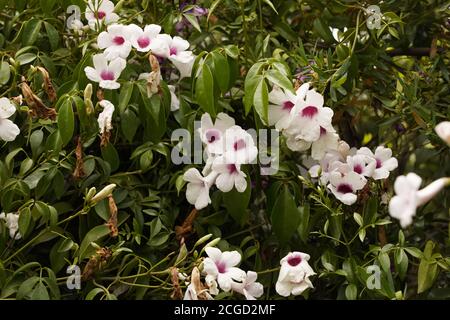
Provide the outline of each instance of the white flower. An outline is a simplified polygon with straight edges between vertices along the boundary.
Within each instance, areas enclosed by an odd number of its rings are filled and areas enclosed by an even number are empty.
[[[269,108],[268,112],[269,120],[269,125],[275,125],[276,130],[281,131],[287,128],[289,124],[292,110],[295,104],[298,99],[304,99],[304,97],[309,88],[309,84],[307,83],[297,89],[295,95],[288,90],[285,91],[277,86],[274,86],[272,90],[269,94]]]
[[[192,52],[193,51],[183,51],[176,55],[170,55],[169,60],[173,63],[180,73],[180,79],[191,76],[192,69],[195,61],[196,57]]]
[[[109,60],[112,60],[119,57],[125,59],[129,56],[132,46],[131,41],[134,30],[133,26],[139,28],[138,26],[134,25],[127,26],[119,24],[115,24],[108,26],[107,31],[104,31],[99,34],[97,40],[98,47],[101,49],[105,49],[104,53],[106,58]]]
[[[210,154],[221,154],[224,152],[225,144],[225,131],[229,128],[235,125],[234,119],[224,113],[219,113],[216,120],[214,124],[213,123],[211,117],[208,113],[204,113],[201,118],[201,127],[198,129],[202,142],[206,144],[206,151]]]
[[[323,107],[324,100],[322,95],[313,90],[309,90],[306,94],[305,99],[298,99],[291,113],[291,120],[286,132],[289,135],[295,136],[296,139],[302,139],[308,142],[312,142],[319,139],[321,132],[321,128],[327,129],[331,127],[331,123],[333,112],[329,107]]]
[[[330,126],[330,127],[326,128],[320,127],[320,135],[318,140],[312,142],[311,154],[312,158],[318,160],[322,159],[326,152],[330,150],[337,150],[338,146],[339,135],[335,132],[334,128]]]
[[[203,264],[204,265],[203,270],[206,274],[211,276],[216,279],[221,289],[227,292],[231,290],[233,281],[241,282],[246,278],[246,273],[242,270],[234,266],[238,265],[241,259],[241,255],[236,251],[228,251],[222,252],[220,249],[212,247],[207,247],[205,250],[208,256],[204,261]]]
[[[218,285],[216,279],[216,277],[212,275],[207,275],[205,278],[205,282],[208,288],[209,293],[212,295],[217,295],[219,292]]]
[[[80,30],[84,27],[83,22],[77,19],[73,19],[69,26],[67,27],[70,29],[75,31]]]
[[[316,274],[307,262],[311,257],[307,254],[300,252],[291,252],[280,261],[281,267],[278,279],[276,285],[276,290],[279,295],[286,297],[290,295],[300,295],[308,288],[314,288],[309,278],[311,276]]]
[[[188,41],[185,40],[180,37],[176,36],[172,38],[170,35],[164,34],[159,34],[155,39],[154,44],[152,47],[152,53],[162,57],[167,58],[173,63],[180,73],[180,79],[186,77],[190,77],[193,65],[195,61],[196,56],[191,51],[187,51],[190,45]]]
[[[2,97],[0,100],[0,139],[10,142],[15,140],[17,136],[20,132],[20,130],[17,125],[7,118],[12,116],[16,112],[16,108],[11,102],[8,98]]]
[[[239,293],[244,295],[247,300],[255,300],[263,295],[264,291],[263,284],[256,282],[257,278],[257,273],[253,271],[248,271],[244,280],[240,283],[232,282],[232,290]]]
[[[103,23],[107,25],[111,24],[119,20],[119,16],[113,12],[115,7],[114,3],[109,0],[94,0],[92,3],[92,0],[89,0],[86,8],[85,15],[89,25],[92,30],[97,30],[99,25]]]
[[[12,239],[18,240],[22,237],[20,233],[18,232],[19,228],[18,224],[19,214],[17,213],[9,213],[5,214],[3,211],[0,215],[0,219],[4,219],[6,226],[9,230],[9,234]]]
[[[226,130],[225,135],[225,146],[224,159],[226,163],[231,164],[248,164],[253,162],[256,158],[258,154],[258,150],[253,139],[253,137],[239,126],[236,125]]]
[[[347,163],[350,167],[350,169],[357,173],[366,177],[370,177],[373,175],[376,165],[376,161],[371,157],[365,155],[359,154],[351,156],[347,156]]]
[[[435,128],[435,131],[441,139],[449,145],[450,145],[450,121],[442,121],[444,122],[440,122]]]
[[[104,108],[103,111],[99,114],[98,119],[98,124],[100,129],[100,133],[102,134],[111,130],[112,130],[112,119],[113,113],[115,109],[114,105],[109,101],[107,100],[103,100],[98,103]]]
[[[350,149],[349,145],[344,141],[342,140],[338,142],[337,150],[332,149],[327,151],[320,161],[319,164],[311,166],[309,170],[309,174],[314,178],[320,177],[320,182],[324,185],[328,184],[329,179],[329,175],[332,171],[337,170],[342,166],[345,165],[345,160],[347,156],[352,155],[356,153],[356,149]]]
[[[104,54],[97,54],[93,56],[93,60],[94,68],[90,67],[86,67],[84,70],[88,79],[95,82],[99,82],[100,88],[111,89],[117,89],[121,86],[117,81],[120,76],[121,72],[125,69],[126,65],[126,61],[121,58],[117,58],[113,60],[108,63],[107,59]]]
[[[168,85],[169,91],[170,89],[171,99],[171,111],[175,111],[179,109],[180,107],[180,102],[175,92],[176,89],[175,86],[171,85]]]
[[[186,289],[186,291],[183,300],[199,300],[198,298],[198,294],[200,294],[196,292],[195,287],[193,283],[190,283]],[[209,294],[207,289],[204,289],[202,293],[206,295],[207,300],[214,300],[212,296]]]
[[[436,180],[423,189],[419,190],[422,180],[416,173],[410,173],[405,176],[398,176],[394,184],[394,189],[396,194],[389,203],[389,212],[391,216],[399,220],[402,228],[405,228],[412,223],[412,218],[415,216],[417,207],[421,206],[432,199],[441,189],[450,184],[450,178],[443,178]]]
[[[328,187],[336,197],[339,200],[343,203],[347,205],[351,205],[356,202],[357,198],[356,192],[364,187],[367,181],[362,175],[360,175],[348,168],[348,172],[343,173],[339,171],[334,171],[330,173],[329,178],[329,182]]]
[[[369,149],[365,147],[360,148],[357,152],[357,154],[365,155],[373,158],[376,162],[375,170],[372,177],[376,180],[389,178],[389,173],[398,167],[398,162],[396,158],[392,157],[392,150],[388,148],[382,146],[378,146],[375,151],[375,154]]]
[[[212,172],[206,177],[203,177],[198,170],[194,168],[190,168],[185,172],[183,176],[184,180],[188,182],[187,187],[186,193],[186,197],[189,203],[193,204],[197,210],[203,209],[211,203],[211,200],[209,196],[209,188],[213,185],[218,173]]]
[[[154,24],[146,25],[143,29],[138,26],[133,24],[128,26],[132,29],[131,40],[132,45],[137,51],[142,52],[147,52],[151,50],[154,45],[154,41],[153,40],[157,37],[161,30],[161,26]]]
[[[226,162],[223,156],[222,156],[215,159],[212,166],[212,170],[218,174],[215,184],[216,183],[217,188],[223,192],[227,192],[231,191],[235,186],[238,192],[244,192],[247,187],[246,174],[240,170],[240,164],[228,163]]]

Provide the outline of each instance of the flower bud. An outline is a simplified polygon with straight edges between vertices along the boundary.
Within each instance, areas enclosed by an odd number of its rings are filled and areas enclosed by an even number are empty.
[[[208,234],[206,235],[201,238],[195,243],[194,248],[204,243],[209,240],[212,236],[212,234]]]
[[[111,195],[113,191],[116,186],[116,184],[110,184],[105,187],[90,200],[89,202],[91,205],[95,205],[95,204]]]
[[[96,188],[94,187],[92,187],[88,192],[85,199],[88,202],[89,201],[95,196],[96,192]]]

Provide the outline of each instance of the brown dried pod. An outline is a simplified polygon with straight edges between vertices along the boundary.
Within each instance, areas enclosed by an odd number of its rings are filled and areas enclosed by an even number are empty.
[[[183,298],[183,294],[179,283],[178,270],[176,267],[172,267],[170,271],[171,276],[171,280],[173,287],[173,291],[171,295],[172,300],[173,299],[180,300]]]
[[[47,94],[50,101],[53,102],[57,100],[57,97],[56,92],[52,84],[51,79],[48,72],[45,68],[41,67],[36,67],[37,70],[42,74],[44,82],[44,88]]]
[[[117,237],[118,235],[118,225],[117,214],[118,210],[113,197],[114,196],[110,195],[108,197],[109,207],[110,217],[107,223],[105,224],[109,227],[110,231],[110,236],[113,237]]]
[[[20,87],[25,100],[28,106],[31,108],[30,113],[33,117],[37,117],[41,119],[48,119],[55,120],[57,115],[55,109],[47,107],[38,96],[34,94],[34,93],[30,87],[26,82],[25,78],[22,76],[22,83],[18,86]]]
[[[193,223],[197,216],[198,212],[195,208],[194,208],[186,218],[184,221],[181,226],[176,226],[175,229],[176,239],[180,240],[189,235],[193,230]]]
[[[76,158],[76,163],[75,168],[73,173],[73,177],[77,180],[85,176],[84,168],[83,153],[81,139],[79,136],[77,139],[77,144],[75,152]]]

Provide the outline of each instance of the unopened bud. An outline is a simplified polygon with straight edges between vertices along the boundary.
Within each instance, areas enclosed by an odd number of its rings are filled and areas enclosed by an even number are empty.
[[[95,204],[111,195],[113,191],[116,186],[116,184],[109,184],[109,185],[105,187],[98,193],[89,201],[91,205],[95,205]]]
[[[84,98],[85,100],[89,99],[90,100],[92,98],[93,88],[92,84],[90,83],[85,87],[84,92]]]
[[[211,234],[207,234],[209,235],[206,235],[201,238],[195,243],[194,248],[204,243],[210,239],[213,235]]]
[[[215,246],[220,242],[221,238],[219,238],[221,237],[217,238],[206,244],[204,248],[210,247],[214,247]]]
[[[94,187],[92,187],[88,192],[85,199],[86,201],[87,202],[88,202],[95,196],[96,192],[96,188]]]

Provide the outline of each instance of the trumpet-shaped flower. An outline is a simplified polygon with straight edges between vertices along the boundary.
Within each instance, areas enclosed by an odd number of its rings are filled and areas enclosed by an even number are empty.
[[[228,251],[222,252],[220,249],[212,247],[207,247],[205,250],[208,256],[203,262],[204,266],[204,272],[209,275],[216,279],[221,289],[227,292],[231,290],[233,282],[242,282],[246,277],[246,273],[242,270],[235,266],[239,264],[241,259],[241,255],[236,251]]]
[[[450,121],[444,121],[435,126],[435,131],[439,137],[450,146]]]
[[[175,111],[179,109],[180,107],[180,102],[175,92],[176,89],[175,86],[171,85],[168,85],[169,91],[170,89],[171,99],[171,111]]]
[[[18,232],[19,228],[18,224],[19,214],[17,213],[9,213],[5,214],[3,211],[0,215],[0,219],[4,220],[7,228],[9,229],[9,233],[10,237],[16,240],[18,240],[22,237],[20,233]]]
[[[376,165],[376,161],[371,157],[365,155],[359,154],[352,156],[347,156],[347,163],[350,167],[350,169],[357,173],[366,177],[370,177],[373,175]]]
[[[132,46],[132,35],[136,33],[135,28],[139,26],[133,25],[127,26],[119,24],[114,24],[109,26],[108,26],[107,30],[100,33],[97,39],[97,43],[100,49],[105,49],[104,53],[106,58],[109,60],[112,60],[119,57],[125,59],[129,56]]]
[[[100,25],[104,23],[105,25],[109,25],[118,21],[120,17],[114,12],[115,6],[113,2],[109,0],[89,0],[86,8],[85,15],[89,25],[92,30],[97,30]]]
[[[195,56],[191,51],[187,51],[190,45],[188,41],[185,40],[178,36],[172,37],[166,34],[160,34],[155,38],[154,45],[152,48],[152,52],[156,55],[161,57],[168,58],[175,66],[179,70],[180,74],[180,78],[190,77],[193,65],[195,61]]]
[[[95,82],[98,82],[101,88],[108,89],[117,89],[121,86],[117,81],[120,76],[121,72],[125,69],[126,65],[126,61],[121,58],[117,58],[109,62],[104,54],[97,54],[93,56],[93,60],[94,68],[90,67],[86,67],[84,70],[88,79]]]
[[[263,284],[256,282],[257,278],[257,273],[253,271],[248,271],[244,280],[240,283],[232,282],[232,290],[241,294],[244,295],[247,300],[255,300],[263,295],[264,291]]]
[[[222,156],[215,159],[212,166],[212,170],[218,174],[215,184],[216,183],[217,188],[223,192],[227,192],[231,191],[234,186],[238,192],[244,192],[247,187],[246,174],[240,170],[240,164],[228,163],[226,162],[223,156]]]
[[[311,153],[312,158],[316,160],[322,159],[326,152],[330,150],[336,150],[338,146],[339,137],[332,126],[328,127],[329,128],[320,127],[320,135],[318,140],[312,142]]]
[[[316,274],[307,262],[311,257],[307,254],[300,252],[291,252],[280,261],[281,267],[278,279],[276,285],[276,290],[279,295],[286,297],[290,295],[300,295],[308,288],[314,288],[309,278],[311,276]]]
[[[390,171],[392,171],[398,167],[398,162],[396,158],[392,157],[392,150],[388,148],[382,146],[378,146],[373,154],[372,151],[366,147],[360,148],[357,152],[357,154],[364,155],[368,156],[374,159],[376,164],[375,169],[373,173],[372,178],[376,180],[385,179],[389,177]]]
[[[226,163],[231,164],[248,164],[253,162],[256,158],[258,154],[258,150],[253,139],[253,137],[239,126],[234,126],[225,131],[225,148],[224,159]]]
[[[206,151],[210,154],[214,154],[219,155],[223,154],[225,147],[225,131],[229,128],[235,125],[235,120],[226,114],[224,113],[219,113],[215,122],[213,124],[211,117],[208,113],[204,113],[201,118],[201,127],[198,129],[202,142],[206,144]]]
[[[209,188],[213,185],[215,180],[217,176],[217,172],[211,172],[208,176],[204,177],[201,174],[197,169],[191,168],[185,172],[183,176],[184,180],[188,182],[187,187],[186,193],[186,197],[189,203],[193,204],[197,210],[203,209],[211,203],[211,200],[209,196]]]
[[[269,125],[275,125],[276,130],[281,131],[287,128],[289,125],[291,117],[291,112],[296,103],[298,99],[303,99],[307,92],[309,88],[309,84],[307,83],[300,86],[294,94],[288,90],[284,90],[278,87],[279,86],[274,86],[272,90],[269,94],[269,108],[268,112],[269,120]]]
[[[158,36],[161,30],[161,26],[155,24],[146,25],[143,29],[136,25],[129,25],[130,30],[132,31],[131,38],[131,44],[137,51],[142,52],[146,52],[150,51],[155,44],[154,43],[155,38]]]
[[[351,205],[356,202],[357,198],[356,192],[364,187],[367,181],[363,176],[353,171],[350,171],[350,167],[346,170],[342,170],[342,167],[340,171],[332,171],[329,176],[329,182],[328,187],[336,197],[339,200],[343,203],[347,205]],[[348,171],[344,173],[342,171]]]
[[[287,129],[286,128],[286,133],[296,137],[296,139],[302,139],[308,142],[312,142],[317,140],[320,138],[321,128],[330,128],[333,112],[329,107],[323,107],[324,100],[322,95],[313,90],[309,90],[306,94],[304,99],[298,99],[292,111],[291,120]]]
[[[7,97],[2,97],[0,100],[0,139],[10,142],[10,141],[14,141],[17,136],[20,132],[20,130],[17,125],[7,118],[12,116],[16,112],[16,108]]]
[[[433,182],[423,189],[419,190],[422,180],[416,173],[410,173],[405,176],[398,176],[394,184],[394,190],[396,194],[389,203],[389,212],[391,216],[399,220],[403,229],[410,225],[418,207],[428,202],[441,190],[446,186],[450,184],[450,178],[441,178]]]

